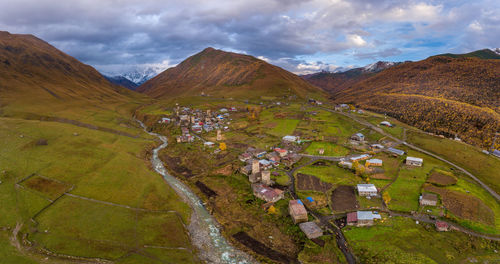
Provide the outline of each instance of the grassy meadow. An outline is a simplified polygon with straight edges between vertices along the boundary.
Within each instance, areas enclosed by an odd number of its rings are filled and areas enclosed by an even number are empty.
[[[159,247],[183,247],[189,250],[160,251],[155,254],[171,261],[192,259],[191,246],[183,225],[189,221],[190,209],[160,177],[149,168],[147,149],[151,148],[155,143],[133,123],[129,123],[130,127],[124,127],[115,122],[108,123],[109,128],[138,134],[138,139],[64,123],[29,120],[13,117],[0,117],[0,141],[5,142],[0,151],[0,226],[12,228],[18,224],[23,224],[20,236],[25,233],[27,238],[38,246],[57,253],[87,258],[99,258],[122,261],[126,263],[144,263],[145,259],[152,259],[144,256],[128,257],[129,251],[142,250],[144,245]],[[15,263],[27,263],[38,258],[37,251],[27,256],[8,248],[0,251],[8,259],[27,259]],[[107,119],[99,113],[78,119],[94,123],[96,119],[103,119],[101,125],[114,118],[112,113]],[[126,206],[142,210],[127,209]],[[179,213],[166,213],[172,210]]]
[[[371,227],[348,227],[344,229],[344,233],[355,254],[363,263],[462,263],[468,259],[475,259],[479,261],[486,261],[490,263],[494,263],[500,261],[500,257],[496,254],[494,250],[499,250],[498,245],[479,238],[471,237],[459,232],[437,232],[432,225],[424,224],[417,224],[411,219],[399,217],[394,217],[390,218],[386,218]]]

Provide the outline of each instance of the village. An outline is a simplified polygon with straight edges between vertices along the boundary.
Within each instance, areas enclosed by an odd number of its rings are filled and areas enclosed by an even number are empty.
[[[250,184],[253,195],[258,199],[264,201],[260,208],[272,215],[276,212],[275,203],[284,199],[288,199],[288,214],[292,220],[309,239],[315,239],[331,232],[323,225],[313,212],[318,208],[316,200],[311,196],[307,196],[301,199],[295,194],[296,182],[290,182],[288,186],[277,184],[273,179],[294,167],[301,159],[307,157],[321,160],[325,152],[324,148],[316,149],[317,153],[307,154],[302,153],[303,145],[312,140],[306,140],[296,135],[283,135],[278,144],[264,148],[249,146],[238,154],[237,158],[241,165],[233,172],[245,176]],[[379,152],[395,159],[403,158],[403,164],[407,167],[422,167],[424,162],[423,158],[410,156],[403,150],[397,148],[397,143],[389,140],[381,141],[369,141],[361,131],[350,135],[347,144],[357,151],[349,155],[329,157],[336,161],[333,165],[355,174],[366,175],[361,182],[356,183],[353,196],[368,200],[375,200],[380,201],[380,206],[374,206],[375,210],[362,209],[358,210],[351,206],[345,206],[345,210],[331,210],[336,213],[325,216],[335,220],[339,227],[350,226],[364,227],[375,225],[391,215],[391,211],[386,207],[389,200],[382,192],[381,187],[369,182],[369,175],[378,175],[384,173],[384,163],[382,159],[376,157]],[[179,130],[176,139],[177,143],[186,144],[191,144],[197,141],[202,142],[204,148],[215,155],[227,150],[228,146],[225,142],[225,133],[230,132],[234,114],[249,111],[248,109],[239,109],[235,106],[204,110],[176,105],[171,116],[161,118],[157,123],[164,124],[172,124]],[[436,207],[439,203],[438,195],[429,192],[421,191],[418,202],[422,210],[418,210],[419,214],[413,212],[407,217],[429,219],[438,231],[449,231],[450,225],[445,221],[438,221],[435,215],[427,216],[424,212],[430,212],[429,207]],[[335,111],[348,111],[363,115],[364,110],[350,110],[349,106],[345,104],[335,106]],[[395,126],[389,122],[384,120],[377,125],[390,128]],[[215,132],[216,136],[214,141],[204,139],[206,134]],[[309,100],[309,104],[316,106],[322,106],[321,102],[314,100]],[[279,102],[273,106],[280,106]],[[203,186],[205,190],[210,188]]]

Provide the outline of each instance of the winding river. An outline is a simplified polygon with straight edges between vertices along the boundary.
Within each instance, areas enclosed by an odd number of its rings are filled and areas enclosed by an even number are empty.
[[[164,143],[153,150],[153,155],[151,160],[154,170],[162,175],[164,179],[192,209],[191,220],[188,227],[192,243],[196,246],[199,252],[199,257],[203,260],[209,263],[232,264],[240,264],[257,263],[249,255],[233,247],[221,234],[218,224],[211,214],[207,211],[202,202],[191,190],[190,188],[173,176],[168,173],[163,163],[160,159],[158,154],[160,150],[168,146],[166,137],[153,132],[149,132],[146,127],[141,121],[137,120],[145,132],[160,139]]]

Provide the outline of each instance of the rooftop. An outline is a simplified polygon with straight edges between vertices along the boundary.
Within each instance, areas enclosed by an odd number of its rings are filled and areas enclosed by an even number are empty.
[[[306,235],[309,234],[321,233],[322,235],[323,231],[315,222],[306,222],[304,223],[299,224],[299,227]]]
[[[290,200],[289,202],[289,206],[292,211],[294,215],[298,215],[307,214],[307,211],[304,206],[300,201],[301,200]]]
[[[366,220],[381,219],[381,218],[380,214],[376,213],[374,213],[371,211],[357,211],[357,219],[360,220]]]
[[[359,192],[377,192],[377,189],[374,184],[357,184],[357,188]]]
[[[422,158],[412,157],[408,156],[406,159],[411,161],[418,162],[422,163],[423,161],[423,159]]]
[[[422,193],[421,199],[423,199],[431,201],[437,201],[438,199],[437,195],[436,194],[428,193]]]
[[[387,149],[389,151],[398,155],[404,155],[405,152],[402,150],[396,149],[391,147]]]

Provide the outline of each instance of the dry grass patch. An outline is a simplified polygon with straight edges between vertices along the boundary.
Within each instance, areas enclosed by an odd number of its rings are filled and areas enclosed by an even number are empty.
[[[427,180],[427,182],[440,186],[444,186],[453,185],[457,183],[457,178],[451,173],[439,170],[433,170],[431,174]]]
[[[50,199],[53,200],[65,193],[65,192],[71,188],[71,185],[63,182],[48,178],[38,175],[30,178],[23,182],[22,185],[37,192]]]

